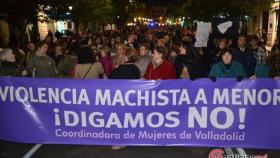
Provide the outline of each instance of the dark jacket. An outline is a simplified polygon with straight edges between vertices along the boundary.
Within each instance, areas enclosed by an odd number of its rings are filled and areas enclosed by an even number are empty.
[[[196,55],[198,56],[194,56],[193,61],[194,59],[194,65],[192,69],[191,70],[190,75],[191,79],[207,78],[208,75],[210,70],[209,71],[209,67],[207,61],[208,61],[205,55]]]
[[[270,71],[270,77],[273,77],[280,76],[280,53],[272,53],[268,56],[267,61],[271,68]]]
[[[1,62],[0,72],[0,76],[14,76],[12,77],[20,76],[22,75],[22,71],[23,71],[22,67],[21,67],[14,62]]]
[[[256,63],[256,59],[252,51],[246,48],[244,52],[242,52],[239,48],[235,48],[232,53],[233,55],[233,59],[242,64],[245,70],[247,76],[250,77],[254,75],[255,73]]]
[[[64,55],[60,55],[56,56],[55,54],[51,54],[50,57],[52,58],[56,65],[57,66],[62,59],[63,61]]]
[[[203,59],[204,56],[198,56],[182,55],[178,55],[175,62],[176,76],[176,78],[180,78],[183,68],[186,66],[188,69],[190,77],[190,79],[204,78],[207,77],[209,71],[208,68],[206,61],[204,60]]]
[[[184,67],[187,67],[189,71],[189,73],[191,72],[193,67],[194,63],[190,55],[185,55],[179,54],[176,58],[175,62],[176,78],[179,79],[183,70]]]
[[[28,73],[34,77],[50,78],[54,78],[59,77],[57,69],[55,63],[52,59],[52,58],[46,55],[47,56],[40,56],[34,55],[32,58],[27,61],[27,69]]]
[[[220,60],[221,62],[219,54],[221,50],[219,48],[215,48],[215,51],[214,49],[211,55],[211,66],[219,62]]]
[[[138,67],[134,64],[123,64],[121,65],[117,68],[113,70],[111,74],[110,74],[108,78],[111,79],[140,79],[140,71]]]
[[[75,68],[75,65],[77,58],[73,56],[68,55],[64,55],[60,60],[57,66],[57,69],[59,73],[59,76],[62,78],[72,78],[73,76],[73,72]]]

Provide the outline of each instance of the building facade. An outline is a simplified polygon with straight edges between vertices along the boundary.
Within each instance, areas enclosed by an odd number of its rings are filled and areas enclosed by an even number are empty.
[[[264,31],[267,37],[267,46],[270,47],[273,45],[275,40],[277,36],[277,32],[279,15],[279,1],[274,1],[276,2],[272,3],[270,9],[261,13],[257,16],[249,20],[248,25],[247,34],[250,35],[258,35],[259,37],[262,36],[262,32]]]
[[[38,28],[40,36],[40,39],[43,40],[45,39],[47,35],[49,30],[53,33],[55,33],[57,31],[61,32],[59,33],[63,33],[67,30],[71,30],[72,31],[76,30],[74,28],[74,23],[69,21],[60,21],[53,20],[46,22],[42,22],[38,21]]]

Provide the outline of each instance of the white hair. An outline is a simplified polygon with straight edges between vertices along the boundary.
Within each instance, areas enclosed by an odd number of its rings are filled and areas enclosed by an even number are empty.
[[[5,61],[7,57],[7,55],[10,55],[8,54],[13,53],[13,50],[8,48],[5,49],[4,48],[1,52],[0,50],[0,59],[1,61]]]

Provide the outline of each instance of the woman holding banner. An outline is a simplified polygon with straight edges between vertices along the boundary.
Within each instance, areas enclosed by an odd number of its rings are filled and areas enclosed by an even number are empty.
[[[12,77],[19,76],[25,76],[27,75],[27,71],[23,68],[23,66],[17,63],[16,58],[14,54],[12,49],[7,48],[1,51],[0,52],[0,59],[1,63],[0,70],[0,76],[14,76]]]
[[[238,81],[240,81],[247,76],[246,75],[243,65],[234,60],[233,59],[231,51],[230,51],[226,49],[225,50],[221,50],[220,54],[220,58],[223,60],[215,64],[214,64],[209,75],[209,78],[214,81],[216,81],[216,78],[237,78]]]
[[[27,69],[28,73],[34,77],[54,78],[58,77],[58,72],[55,63],[52,58],[47,55],[48,49],[49,47],[47,42],[45,41],[41,41],[37,46],[37,50],[34,56],[27,61]]]
[[[156,47],[153,54],[152,60],[153,61],[148,64],[144,77],[144,78],[148,80],[157,80],[162,79],[160,80],[172,79],[176,79],[176,75],[174,66],[168,61],[166,59],[168,52],[167,48],[165,47]]]

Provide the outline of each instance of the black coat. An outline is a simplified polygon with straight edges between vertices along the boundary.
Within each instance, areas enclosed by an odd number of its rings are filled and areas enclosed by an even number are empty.
[[[248,77],[250,77],[254,75],[255,73],[256,63],[256,59],[252,51],[246,48],[245,51],[246,52],[242,52],[239,48],[235,48],[232,52],[233,56],[233,59],[242,64]]]
[[[15,63],[7,62],[3,62],[1,63],[0,72],[0,76],[11,76],[15,77],[17,76],[21,76],[22,71],[23,71],[22,67],[21,67]]]
[[[184,55],[180,54],[176,57],[175,61],[176,77],[177,78],[179,79],[183,70],[184,67],[186,66],[188,68],[189,72],[189,74],[192,68],[194,63],[193,64],[192,56],[190,55]]]
[[[199,56],[185,55],[178,55],[175,62],[176,74],[176,78],[180,78],[182,71],[185,65],[187,67],[189,72],[190,78],[191,79],[193,79],[204,78],[208,76],[209,70],[207,63],[204,59],[207,59],[203,56]]]
[[[140,71],[138,67],[134,64],[125,64],[121,65],[117,68],[110,74],[108,78],[111,79],[140,79]]]
[[[191,74],[190,73],[191,79],[207,78],[210,70],[209,67],[210,67],[208,61],[208,59],[204,56],[206,55],[198,55],[194,57],[194,64],[193,68],[194,67]]]

